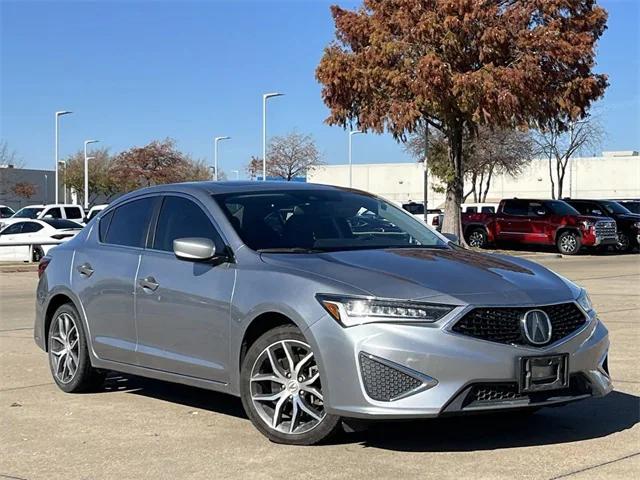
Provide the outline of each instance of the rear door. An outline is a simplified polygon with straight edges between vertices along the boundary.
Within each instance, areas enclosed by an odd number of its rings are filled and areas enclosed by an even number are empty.
[[[150,222],[159,197],[150,196],[129,201],[106,213],[95,226],[82,248],[77,249],[74,258],[72,273],[73,290],[78,294],[87,316],[92,343],[96,355],[102,359],[132,364],[136,361],[135,349],[137,341],[134,317],[135,293],[135,279],[142,251],[146,245]]]
[[[515,199],[505,200],[501,211],[496,216],[496,240],[523,242],[526,234],[530,230],[528,212],[528,205],[527,201]]]
[[[212,218],[196,200],[186,196],[169,195],[164,198],[160,211],[151,248],[144,252],[140,265],[136,287],[136,320],[139,338],[138,351],[139,363],[143,366],[189,376],[224,382],[228,381],[228,355],[230,304],[235,278],[235,270],[230,263],[208,262],[197,262],[178,259],[173,252],[173,239],[190,237],[201,237],[213,239],[218,253],[224,251],[225,245]]]

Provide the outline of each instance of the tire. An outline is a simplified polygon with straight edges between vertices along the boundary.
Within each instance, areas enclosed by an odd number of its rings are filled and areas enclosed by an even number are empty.
[[[563,231],[558,237],[556,243],[558,251],[562,254],[569,255],[575,255],[579,252],[582,245],[580,236],[576,232],[570,231]]]
[[[36,262],[35,263],[39,262],[44,255],[44,252],[41,246],[34,246],[32,250],[32,262]]]
[[[48,347],[49,365],[53,379],[60,389],[68,393],[78,393],[96,390],[103,382],[107,373],[94,369],[91,365],[86,337],[80,317],[75,307],[68,303],[59,307],[54,314],[48,331]]]
[[[240,379],[240,386],[242,403],[247,415],[257,429],[272,442],[294,445],[312,445],[327,439],[341,427],[340,417],[328,414],[324,410],[318,366],[315,361],[311,348],[298,328],[292,325],[283,325],[275,328],[265,333],[250,346],[242,363]],[[291,375],[291,364],[298,375]],[[292,361],[288,361],[287,350]]]
[[[618,232],[618,241],[616,245],[615,246],[615,250],[621,253],[624,253],[630,250],[631,244],[630,238],[628,234],[624,232]]]
[[[474,228],[468,233],[467,238],[467,242],[471,247],[482,248],[486,248],[488,244],[488,238],[486,230],[483,228]]]

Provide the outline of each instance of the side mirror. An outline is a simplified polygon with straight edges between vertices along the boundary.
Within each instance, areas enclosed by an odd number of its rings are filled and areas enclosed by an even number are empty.
[[[173,249],[176,257],[186,260],[201,261],[205,261],[214,258],[216,254],[216,250],[214,242],[210,239],[207,238],[191,237],[189,238],[185,238],[175,239],[173,242]]]
[[[443,233],[444,236],[451,242],[455,244],[459,244],[459,238],[457,235],[449,233]]]
[[[48,214],[43,217],[46,219],[52,219],[54,218],[53,215],[49,214]]]

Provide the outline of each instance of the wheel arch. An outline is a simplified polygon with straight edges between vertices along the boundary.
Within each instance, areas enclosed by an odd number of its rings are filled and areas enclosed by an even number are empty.
[[[53,319],[53,315],[59,307],[65,304],[70,303],[79,311],[78,307],[72,299],[71,297],[64,293],[58,293],[53,295],[47,304],[44,317],[43,334],[44,332],[44,347],[45,351],[48,351],[48,338],[50,326]]]
[[[562,233],[567,232],[571,232],[576,233],[582,240],[582,234],[579,228],[578,228],[574,226],[562,226],[557,229],[556,229],[554,237],[554,243],[557,243],[559,237]]]
[[[238,359],[238,363],[235,370],[239,373],[244,359],[249,348],[258,338],[268,331],[276,327],[284,325],[293,325],[299,328],[301,327],[289,316],[277,311],[268,311],[258,315],[249,322],[244,330],[240,344]]]

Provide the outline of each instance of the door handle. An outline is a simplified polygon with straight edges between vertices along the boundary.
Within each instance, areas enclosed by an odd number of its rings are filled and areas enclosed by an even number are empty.
[[[152,292],[156,290],[159,286],[159,284],[155,279],[154,277],[150,276],[147,277],[139,280],[139,284],[142,288],[146,290],[150,290]]]
[[[85,263],[77,267],[78,272],[83,276],[88,278],[89,277],[94,273],[94,270],[89,263]]]

